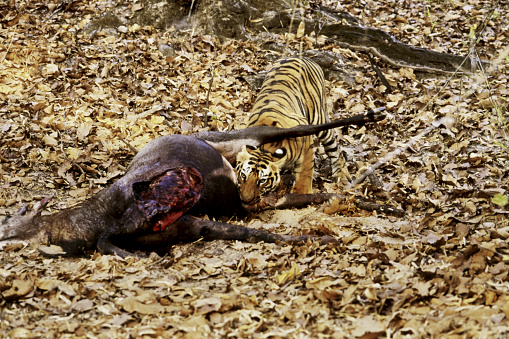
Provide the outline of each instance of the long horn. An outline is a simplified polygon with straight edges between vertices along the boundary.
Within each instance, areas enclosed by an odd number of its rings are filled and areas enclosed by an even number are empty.
[[[226,131],[205,131],[194,134],[195,137],[203,139],[221,153],[230,163],[234,163],[237,155],[242,149],[243,145],[248,145],[258,147],[263,144],[282,140],[288,138],[299,137],[316,134],[322,131],[343,126],[364,124],[370,122],[376,122],[384,119],[385,115],[379,112],[385,111],[385,107],[379,107],[381,108],[371,109],[364,113],[353,116],[348,118],[335,120],[324,124],[316,125],[301,125],[291,128],[281,128],[269,126],[256,126],[238,130]]]
[[[371,109],[364,113],[347,118],[335,120],[327,123],[316,125],[299,125],[292,128],[282,129],[277,127],[277,131],[272,129],[265,135],[264,135],[262,140],[260,140],[260,144],[278,141],[288,138],[305,136],[319,133],[320,132],[326,130],[343,126],[364,124],[370,122],[376,122],[384,119],[386,115],[379,113],[387,109],[384,107],[373,109]]]

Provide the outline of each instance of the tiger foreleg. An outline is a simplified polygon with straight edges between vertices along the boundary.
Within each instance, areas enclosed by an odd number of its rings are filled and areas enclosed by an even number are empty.
[[[307,194],[312,193],[312,185],[314,169],[314,151],[311,146],[307,147],[304,145],[302,149],[303,151],[303,155],[298,161],[295,165],[294,171],[295,175],[295,182],[291,193],[300,194]]]

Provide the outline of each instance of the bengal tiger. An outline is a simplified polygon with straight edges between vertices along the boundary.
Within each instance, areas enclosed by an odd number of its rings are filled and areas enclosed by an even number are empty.
[[[279,60],[269,72],[264,80],[260,93],[245,123],[246,127],[263,125],[284,128],[288,128],[304,124],[320,124],[330,121],[327,114],[323,71],[318,64],[307,58],[292,57]],[[314,165],[314,150],[312,144],[312,136],[285,139],[279,142],[265,144],[258,148],[244,146],[242,150],[237,156],[236,167],[239,195],[244,205],[255,205],[261,197],[268,193],[276,191],[281,181],[281,170],[293,167],[294,178],[293,193],[302,194],[312,193],[312,185]],[[333,129],[319,132],[318,137],[332,163],[332,177],[343,177],[350,180],[350,176],[346,168],[343,153],[339,150],[335,133]]]

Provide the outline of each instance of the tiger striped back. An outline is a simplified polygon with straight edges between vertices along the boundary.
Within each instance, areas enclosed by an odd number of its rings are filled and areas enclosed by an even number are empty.
[[[259,95],[253,106],[250,116],[246,119],[246,127],[263,125],[284,128],[288,128],[303,124],[320,124],[330,121],[327,114],[323,71],[316,63],[306,58],[291,57],[279,60],[269,72],[266,77]],[[245,147],[237,156],[237,172],[240,197],[245,204],[254,204],[265,194],[276,190],[280,182],[280,171],[285,168],[294,168],[295,181],[293,192],[301,194],[311,193],[314,163],[314,150],[312,146],[312,136],[289,138],[279,142],[265,144],[258,148]],[[346,161],[338,148],[335,132],[333,129],[319,132],[318,137],[332,163],[332,176],[337,177],[343,174],[349,178],[349,174],[344,167]]]

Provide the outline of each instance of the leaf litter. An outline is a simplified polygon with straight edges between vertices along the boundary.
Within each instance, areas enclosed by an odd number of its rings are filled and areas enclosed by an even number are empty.
[[[497,7],[475,49],[483,58],[494,63],[498,69],[450,79],[379,64],[394,90],[388,96],[364,54],[344,50],[328,40],[305,36],[273,36],[275,40],[297,47],[302,41],[311,48],[326,49],[342,54],[354,68],[354,84],[333,80],[327,81],[329,107],[336,118],[382,105],[387,106],[388,119],[376,126],[342,130],[341,142],[351,159],[372,165],[382,158],[387,160],[375,172],[384,186],[380,190],[366,183],[348,191],[404,209],[408,214],[402,218],[379,215],[342,204],[293,210],[265,212],[235,222],[284,234],[333,234],[342,244],[336,247],[322,247],[314,243],[295,245],[217,241],[175,245],[167,255],[125,259],[93,253],[76,258],[44,258],[31,245],[9,244],[0,251],[0,333],[6,337],[286,337],[502,337],[508,334],[509,301],[507,272],[509,227],[507,219],[508,172],[507,103],[507,7]],[[11,215],[45,197],[55,195],[50,212],[77,204],[121,176],[133,155],[127,143],[137,149],[158,136],[176,133],[189,134],[202,129],[203,114],[208,114],[211,130],[239,128],[257,95],[242,78],[269,68],[266,53],[256,41],[220,40],[213,37],[188,34],[182,39],[148,26],[130,25],[111,35],[106,28],[91,35],[79,34],[95,16],[112,7],[110,2],[82,1],[66,3],[65,10],[55,11],[65,3],[12,1],[0,5],[0,217]],[[493,4],[489,1],[401,3],[367,1],[362,8],[356,1],[329,5],[357,16],[365,25],[386,30],[403,42],[455,54],[467,54],[471,39]],[[319,172],[317,191],[342,192],[343,187],[325,180]],[[215,77],[206,100],[213,71]],[[136,4],[131,11],[141,10],[143,6]]]

